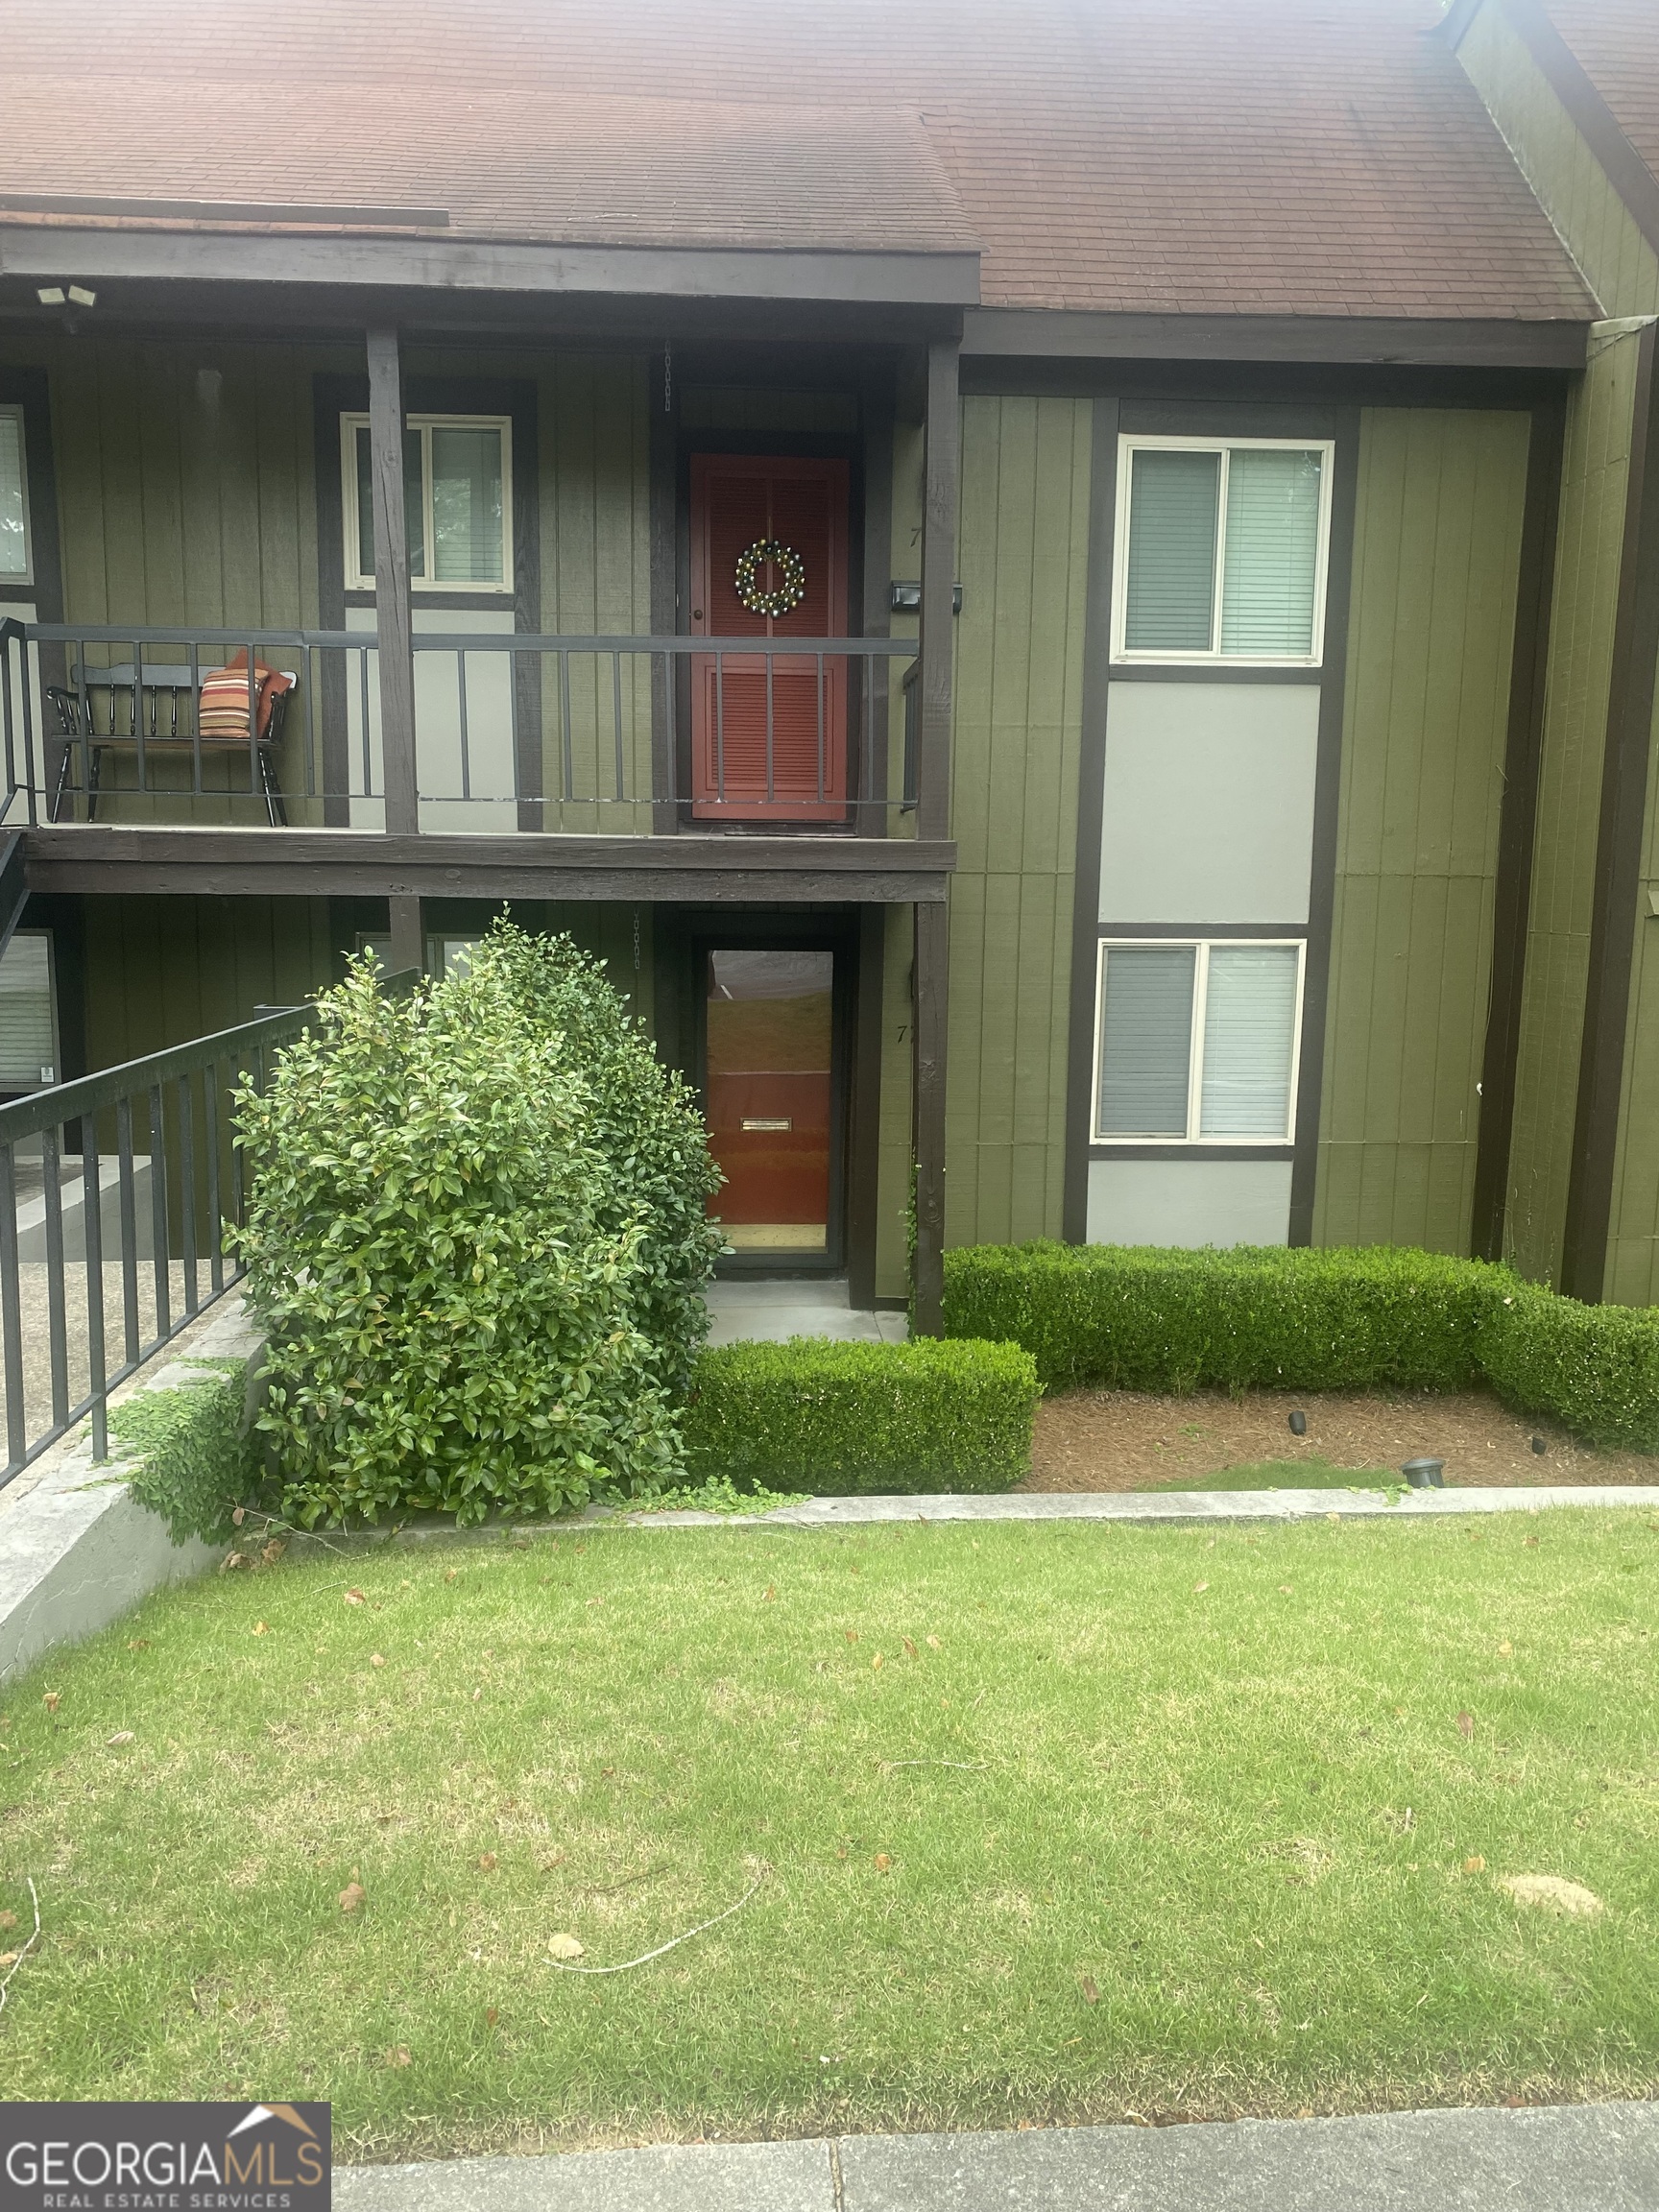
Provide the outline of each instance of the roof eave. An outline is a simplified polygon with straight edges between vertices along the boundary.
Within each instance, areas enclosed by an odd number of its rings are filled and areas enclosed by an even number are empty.
[[[1583,318],[1407,318],[1204,313],[1159,314],[1042,310],[983,306],[969,309],[964,318],[964,355],[1077,359],[1144,359],[1573,370],[1583,367],[1593,312],[1588,305]]]

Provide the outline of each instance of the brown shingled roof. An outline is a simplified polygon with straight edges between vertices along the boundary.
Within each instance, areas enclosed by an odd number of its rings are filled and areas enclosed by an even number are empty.
[[[582,242],[980,250],[983,301],[1026,308],[1416,318],[1588,318],[1586,292],[1451,52],[1431,33],[1437,0],[8,0],[0,59],[0,191],[446,205],[453,235]]]
[[[1548,12],[1626,138],[1655,180],[1659,181],[1659,0],[1547,0]]]

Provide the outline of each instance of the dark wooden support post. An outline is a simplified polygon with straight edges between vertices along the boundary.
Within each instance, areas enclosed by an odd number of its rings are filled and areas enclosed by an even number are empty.
[[[421,912],[421,902],[419,896],[394,895],[388,900],[391,945],[390,967],[394,974],[424,967],[424,940]]]
[[[918,835],[924,839],[945,839],[950,832],[954,597],[959,459],[959,342],[930,344],[927,362],[921,612]],[[942,1326],[948,1019],[949,910],[945,903],[916,906],[912,982],[914,998],[913,1122],[916,1232],[913,1285],[913,1325],[918,1335],[939,1335]]]
[[[377,651],[386,830],[389,834],[411,834],[419,830],[412,628],[403,470],[403,412],[398,335],[396,329],[375,327],[367,332],[375,572]]]

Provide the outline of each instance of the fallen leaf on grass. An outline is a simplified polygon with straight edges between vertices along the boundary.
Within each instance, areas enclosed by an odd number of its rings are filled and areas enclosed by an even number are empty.
[[[497,1863],[497,1857],[495,1853],[487,1851],[478,1858],[478,1865],[481,1870],[488,1872],[495,1870]]]
[[[1485,1871],[1486,1863],[1484,1857],[1479,1855],[1471,1855],[1464,1860],[1463,1868],[1464,1874],[1477,1874]]]
[[[135,1740],[135,1733],[131,1730],[122,1730],[111,1734],[107,1740],[107,1746],[117,1746],[132,1743]]]
[[[859,1632],[855,1630],[844,1630],[845,1641],[850,1645],[855,1644],[859,1639]]]
[[[903,1647],[907,1655],[914,1659],[919,1656],[918,1649],[913,1641],[906,1636],[902,1640]]]
[[[444,1580],[446,1584],[454,1583],[458,1576],[458,1569],[452,1568],[445,1572]]]
[[[0,1954],[0,1968],[5,1968],[15,1964],[23,1955],[19,1952],[11,1951]]]
[[[1210,1586],[1208,1580],[1201,1580],[1193,1586],[1193,1594],[1203,1594],[1209,1590]]]
[[[585,1954],[585,1948],[573,1935],[562,1932],[554,1935],[548,1938],[548,1951],[555,1960],[573,1960],[582,1958]]]
[[[1281,1594],[1288,1595],[1292,1594],[1292,1585],[1288,1584],[1284,1584],[1279,1586]]]
[[[366,1597],[360,1588],[348,1588],[344,1595],[344,1602],[349,1605],[361,1605],[367,1602]]]
[[[150,1647],[150,1640],[142,1638],[129,1641],[127,1647],[131,1650],[142,1650]]]
[[[0,1911],[0,1930],[8,1930],[17,1925],[17,1916],[15,1912],[10,1910]]]
[[[262,1636],[270,1633],[268,1623],[262,1620],[255,1623],[250,1633],[255,1636]]]
[[[339,1895],[339,1909],[347,1914],[357,1912],[367,1901],[367,1892],[360,1881],[359,1868],[353,1867],[348,1885]]]
[[[405,2068],[411,2065],[412,2057],[408,2047],[399,2045],[388,2052],[386,2061],[388,2066],[394,2068]]]
[[[1498,1648],[1499,1654],[1504,1656],[1512,1655],[1513,1647],[1512,1643],[1506,1640],[1500,1642]]]
[[[1098,2002],[1098,1989],[1094,1979],[1086,1973],[1079,1977],[1079,1984],[1084,2000],[1088,2005],[1093,2006]]]
[[[487,2027],[493,2028],[497,2025],[499,2018],[498,2008],[491,2007],[486,2008],[485,2019]]]
[[[1536,1548],[1540,1542],[1536,1535],[1528,1535],[1523,1539],[1525,1548]]]
[[[286,1547],[284,1542],[272,1538],[261,1549],[260,1556],[266,1565],[275,1565],[285,1552]]]
[[[60,1702],[60,1693],[49,1691],[43,1694],[42,1702],[48,1713],[55,1713],[58,1709]]]
[[[1553,1875],[1518,1875],[1498,1877],[1495,1886],[1522,1904],[1543,1908],[1570,1917],[1595,1918],[1606,1910],[1604,1903],[1593,1892],[1579,1884]]]
[[[1466,1710],[1460,1710],[1455,1718],[1455,1724],[1460,1734],[1466,1741],[1472,1739],[1475,1725],[1474,1717]]]
[[[383,1668],[386,1664],[384,1656],[376,1652],[371,1655],[370,1663],[373,1668]]]
[[[928,1635],[926,1639],[927,1646],[932,1649],[937,1650],[942,1648],[940,1639],[934,1635]]]
[[[879,1853],[875,1856],[874,1863],[877,1871],[883,1873],[890,1869],[892,1863],[891,1855],[884,1853]]]
[[[775,1586],[768,1586],[762,1594],[763,1601],[774,1600],[776,1597]]]
[[[879,1670],[883,1664],[883,1656],[878,1650],[874,1656],[872,1662],[873,1670]]]

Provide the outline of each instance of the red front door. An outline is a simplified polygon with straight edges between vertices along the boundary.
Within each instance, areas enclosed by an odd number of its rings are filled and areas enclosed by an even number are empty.
[[[702,637],[839,637],[847,634],[848,475],[845,461],[702,454],[691,460],[691,633]],[[843,656],[785,656],[767,661],[756,655],[694,656],[692,667],[693,815],[709,819],[821,821],[844,819],[847,800],[847,676]]]
[[[709,1212],[724,1221],[728,1242],[736,1250],[825,1254],[829,1247],[832,1111],[831,1065],[833,954],[828,950],[736,950],[710,951],[707,964],[706,1104],[711,1152],[726,1177],[725,1187],[709,1201]]]

